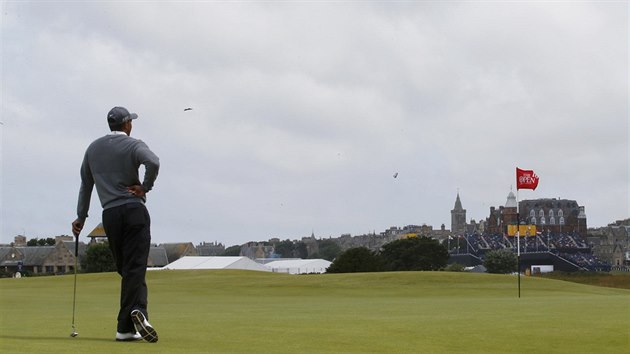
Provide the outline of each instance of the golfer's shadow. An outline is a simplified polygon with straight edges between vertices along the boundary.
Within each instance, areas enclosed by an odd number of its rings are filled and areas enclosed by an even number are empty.
[[[67,336],[68,337],[60,336],[14,336],[0,335],[0,339],[20,340],[29,341],[43,341],[41,340],[50,341],[82,341],[105,342],[114,342],[113,339],[102,338],[92,337],[83,337],[79,336],[75,337]]]

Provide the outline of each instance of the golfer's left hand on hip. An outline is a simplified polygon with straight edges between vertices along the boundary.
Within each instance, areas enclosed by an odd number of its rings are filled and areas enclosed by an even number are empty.
[[[127,188],[127,191],[133,195],[137,197],[144,197],[146,193],[142,185],[132,185]]]

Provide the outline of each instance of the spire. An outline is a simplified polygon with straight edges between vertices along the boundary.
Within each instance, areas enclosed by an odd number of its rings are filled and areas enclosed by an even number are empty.
[[[463,210],[462,204],[460,198],[459,193],[458,191],[457,196],[455,203],[454,210]]]

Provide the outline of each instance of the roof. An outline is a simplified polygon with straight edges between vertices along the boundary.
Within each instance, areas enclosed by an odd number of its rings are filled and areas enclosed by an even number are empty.
[[[246,257],[199,256],[185,256],[163,267],[163,269],[235,269],[261,271],[270,271],[270,269]]]
[[[100,223],[86,236],[89,237],[106,237],[106,234],[102,223]]]
[[[8,247],[0,247],[0,264],[3,266],[13,266],[21,262],[25,266],[41,266],[45,264],[61,264],[65,261],[62,260],[67,253],[74,255],[74,242],[63,241],[53,246],[30,246]],[[80,241],[79,246],[79,255],[85,254],[86,245]],[[12,254],[16,254],[13,258],[8,256]]]
[[[266,264],[266,266],[274,272],[279,272],[293,274],[318,273],[325,273],[327,268],[333,263],[323,259],[294,259],[292,260],[285,260],[273,261]]]
[[[12,247],[0,247],[0,261],[6,257],[9,253],[11,251]]]
[[[0,266],[15,266],[20,262],[24,263],[25,257],[24,252],[21,250],[27,247],[2,247],[0,250]]]
[[[23,262],[24,266],[33,266],[33,265],[37,266],[42,265],[48,256],[55,250],[55,246],[39,246],[35,247],[19,247],[20,251],[24,254],[24,258]]]
[[[62,242],[66,249],[74,255],[75,247],[75,241],[62,241]],[[88,246],[84,243],[83,242],[79,242],[78,252],[80,256],[85,254]]]
[[[173,262],[185,256],[197,256],[197,251],[192,242],[186,242],[184,243],[164,243],[159,245],[166,250],[166,253],[169,261]]]
[[[168,260],[167,256],[166,251],[163,247],[151,247],[149,251],[148,264],[151,267],[163,267],[167,265],[168,264]]]

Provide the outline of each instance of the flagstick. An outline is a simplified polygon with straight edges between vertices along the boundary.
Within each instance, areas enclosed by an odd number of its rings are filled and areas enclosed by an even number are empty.
[[[517,185],[516,203],[517,205],[517,229],[516,233],[517,239],[517,267],[518,289],[518,296],[520,299],[521,295],[521,289],[520,268],[520,233],[519,200],[519,190]]]
[[[520,170],[517,166],[516,170],[517,184],[517,192],[516,196],[517,208],[517,230],[516,234],[518,238],[517,239],[517,257],[518,289],[518,293],[519,299],[521,294],[520,267],[520,226],[519,203],[519,190],[522,186],[523,189],[530,189],[535,190],[539,179],[533,170]],[[527,231],[526,234],[530,234]]]

